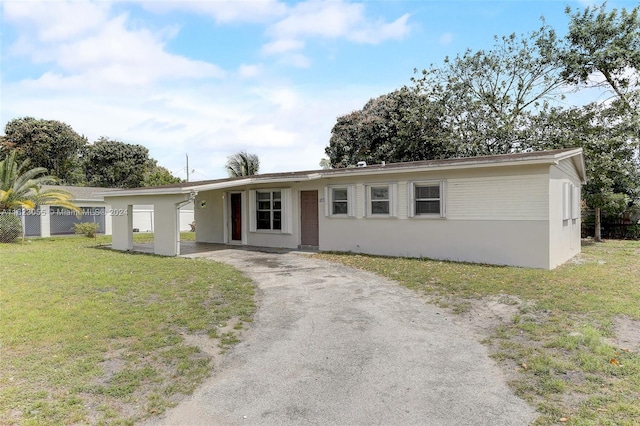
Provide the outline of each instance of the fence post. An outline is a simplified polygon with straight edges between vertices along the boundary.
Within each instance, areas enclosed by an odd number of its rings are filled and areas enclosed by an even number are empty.
[[[50,209],[50,205],[39,205],[40,215],[40,237],[50,237],[51,222]]]

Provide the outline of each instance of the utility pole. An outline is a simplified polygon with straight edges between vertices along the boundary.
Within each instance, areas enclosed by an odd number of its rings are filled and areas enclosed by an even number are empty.
[[[185,154],[186,158],[186,181],[189,182],[189,159],[188,154]]]

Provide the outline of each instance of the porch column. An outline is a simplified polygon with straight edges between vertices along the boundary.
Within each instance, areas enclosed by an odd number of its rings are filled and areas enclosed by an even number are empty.
[[[179,245],[180,245],[179,222],[178,218],[179,212],[173,199],[165,201],[157,202],[154,205],[154,253],[159,255],[170,256],[176,256],[180,254]]]
[[[133,250],[133,205],[114,203],[111,204],[112,210],[111,218],[112,224],[112,249],[127,251],[128,250]]]

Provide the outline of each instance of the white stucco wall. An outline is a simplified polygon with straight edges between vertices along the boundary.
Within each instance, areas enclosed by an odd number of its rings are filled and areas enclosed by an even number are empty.
[[[319,199],[319,250],[347,251],[385,255],[418,257],[543,268],[552,268],[569,258],[569,254],[579,250],[579,223],[570,240],[551,218],[557,215],[555,201],[557,186],[555,179],[549,179],[549,165],[504,167],[425,172],[417,174],[392,174],[381,176],[338,177],[300,183],[264,185],[239,188],[232,191],[243,193],[243,244],[271,247],[296,248],[300,245],[300,190],[317,190]],[[280,189],[291,187],[291,232],[249,231],[247,220],[250,215],[249,191],[257,189]],[[200,192],[195,201],[196,241],[230,243],[228,192],[217,190]],[[408,181],[445,181],[446,218],[409,217]],[[395,217],[367,217],[367,184],[392,184],[395,189]],[[328,185],[354,185],[353,217],[334,217],[325,215],[326,189]],[[562,245],[561,249],[555,248],[554,244]]]
[[[171,194],[161,195],[120,196],[108,197],[108,202],[112,208],[112,248],[119,250],[131,250],[133,246],[133,221],[135,205],[153,205],[154,247],[154,254],[173,256],[179,253],[179,242],[180,238],[179,219],[180,214],[178,206],[189,200],[189,194]]]
[[[581,184],[580,179],[569,159],[561,162],[556,166],[551,166],[549,184],[549,198],[550,202],[549,215],[549,223],[550,255],[549,259],[550,269],[561,265],[581,252],[581,229],[580,206],[573,205],[580,202],[580,195],[570,194],[569,204],[573,214],[568,219],[564,219],[564,200],[566,187],[581,194]]]

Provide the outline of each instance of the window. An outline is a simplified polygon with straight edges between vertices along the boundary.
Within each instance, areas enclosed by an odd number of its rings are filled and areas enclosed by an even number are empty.
[[[573,197],[572,204],[572,211],[571,218],[574,219],[579,219],[580,217],[581,200],[580,187],[572,185],[572,193]]]
[[[410,206],[410,216],[437,217],[445,217],[444,206],[444,182],[419,182],[411,183],[409,191],[411,197]]]
[[[374,186],[370,188],[369,194],[370,198],[370,214],[375,215],[390,215],[390,195],[389,186]]]
[[[269,192],[256,191],[257,221],[257,230],[282,230],[282,197],[280,191],[267,191]]]
[[[331,215],[348,215],[348,187],[342,188],[331,188]]]
[[[351,217],[355,216],[355,210],[354,206],[356,197],[355,185],[337,185],[325,187],[325,202],[324,204],[325,216],[330,217],[336,217],[340,218],[347,217]]]

